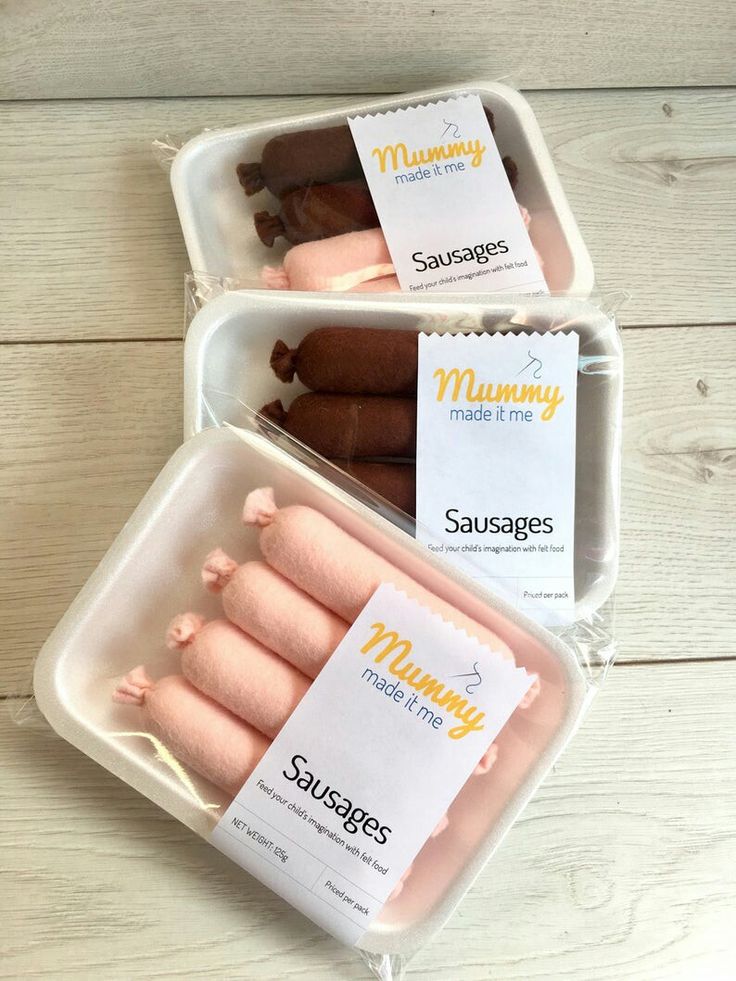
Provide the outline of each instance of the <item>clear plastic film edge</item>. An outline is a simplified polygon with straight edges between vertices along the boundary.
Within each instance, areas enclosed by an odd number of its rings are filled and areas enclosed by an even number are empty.
[[[276,400],[284,404],[288,426],[288,406],[306,390],[295,382],[283,384],[267,366],[271,350],[283,337],[291,347],[312,329],[339,324],[408,329],[429,333],[482,333],[575,332],[579,335],[575,491],[575,579],[576,615],[572,623],[560,628],[568,639],[580,637],[580,655],[592,671],[603,674],[614,657],[614,587],[618,568],[623,370],[622,348],[615,315],[628,298],[624,291],[612,291],[584,301],[565,297],[459,297],[437,294],[415,299],[320,297],[302,295],[275,297],[249,291],[231,293],[221,282],[192,274],[187,280],[187,325],[195,323],[186,340],[185,429],[192,432],[211,426],[249,424],[253,415]],[[259,423],[271,439],[330,474],[332,480],[360,496],[367,488],[290,435],[272,417]],[[394,503],[391,519],[410,533],[416,532],[414,519]],[[507,592],[504,582],[491,580],[488,587],[498,595]],[[358,461],[348,457],[339,463],[348,470]],[[542,605],[532,603],[527,611],[533,616]],[[222,298],[212,309],[205,308],[216,295]]]
[[[258,528],[242,529],[243,497],[264,486],[273,487],[276,508],[296,503],[314,507],[385,555],[437,595],[445,596],[498,633],[523,665],[540,679],[539,694],[530,706],[518,708],[447,811],[447,820],[427,842],[403,878],[401,891],[388,902],[357,947],[376,978],[401,978],[410,958],[446,921],[578,726],[599,680],[589,664],[564,642],[434,558],[411,536],[411,522],[385,501],[285,434],[271,421],[226,395],[218,405],[207,403],[223,424],[196,434],[172,458],[47,643],[36,666],[35,688],[42,711],[58,733],[207,839],[236,789],[219,764],[208,779],[200,745],[187,763],[189,728],[195,724],[191,707],[202,698],[181,675],[181,660],[203,626],[222,617],[219,596],[203,592],[198,569],[207,570],[208,582],[228,581],[238,563],[258,559]],[[164,696],[172,678],[187,697],[184,716],[166,737],[145,707],[152,692]],[[224,713],[231,739],[249,739],[243,753],[252,752],[253,735],[244,731],[238,717]],[[205,709],[219,726],[223,710],[207,698]],[[214,390],[205,399],[221,398]]]
[[[348,129],[347,118],[432,103],[469,94],[480,96],[509,183],[551,292],[588,296],[594,285],[593,266],[538,123],[527,100],[506,81],[475,80],[393,97],[386,97],[305,114],[254,121],[246,119],[239,125],[176,137],[166,136],[154,142],[154,152],[169,174],[192,269],[239,284],[244,288],[357,293],[398,293],[400,289],[373,202]],[[471,279],[466,291],[474,292]]]
[[[220,770],[207,774],[205,763],[186,761],[186,732],[176,731],[162,739],[145,706],[172,676],[192,706],[202,700],[181,671],[185,655],[206,625],[223,618],[220,597],[202,590],[202,573],[221,586],[241,563],[259,560],[256,530],[241,527],[243,496],[273,485],[277,506],[304,503],[361,532],[439,590],[445,588],[498,629],[520,662],[540,678],[539,697],[530,707],[517,710],[448,811],[447,825],[426,843],[359,951],[373,975],[386,981],[403,977],[410,959],[446,921],[573,734],[615,655],[613,590],[617,568],[622,362],[614,314],[624,294],[591,295],[592,267],[528,103],[508,86],[480,81],[286,119],[156,140],[154,152],[171,179],[193,269],[201,270],[187,279],[185,323],[185,444],[172,458],[45,646],[36,666],[34,687],[43,714],[59,734],[206,839],[234,794]],[[261,409],[272,400],[288,400],[301,389],[282,387],[267,365],[273,343],[283,338],[292,346],[314,326],[334,324],[391,325],[423,332],[578,331],[580,338],[575,594],[587,598],[574,622],[548,629],[535,624],[534,607],[519,615],[503,581],[482,586],[434,558],[416,540],[416,519],[295,438]],[[368,291],[352,293],[264,290],[263,267],[280,265],[303,233],[303,218],[324,220],[324,202],[303,194],[286,207],[267,187],[248,191],[238,180],[238,166],[256,164],[269,138],[344,124],[347,115],[422,102],[476,90],[494,115],[499,151],[512,161],[506,172],[531,220],[530,233],[555,294],[541,301],[529,297],[427,294],[398,296],[390,275],[358,284]],[[353,184],[328,202],[334,227],[357,222],[357,232],[375,230],[358,174],[338,179]],[[261,751],[265,737],[244,730],[237,715],[206,703],[214,724],[226,724],[233,739],[243,739],[243,753]],[[32,699],[16,702],[16,722],[34,725],[43,718]],[[242,180],[264,176],[251,166]],[[199,169],[203,151],[214,169]]]

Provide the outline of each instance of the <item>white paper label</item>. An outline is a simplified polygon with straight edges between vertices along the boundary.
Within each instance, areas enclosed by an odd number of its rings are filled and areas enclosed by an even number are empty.
[[[509,599],[536,619],[548,624],[570,621],[574,613],[574,536],[576,413],[578,337],[575,333],[514,334],[501,333],[420,335],[418,362],[417,500],[417,535],[428,547],[491,588],[502,586]]]
[[[387,584],[378,588],[213,831],[211,840],[218,848],[341,941],[357,943],[529,687],[532,676]]]
[[[478,95],[465,95],[458,98],[371,115],[349,118],[349,124],[401,288],[412,292],[431,291],[548,293],[547,287]]]

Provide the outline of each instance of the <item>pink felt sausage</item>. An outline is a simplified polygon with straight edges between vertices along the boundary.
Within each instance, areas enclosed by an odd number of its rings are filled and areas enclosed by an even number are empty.
[[[413,870],[413,862],[404,872],[394,887],[388,898],[388,901],[395,900],[403,891],[405,883],[410,876]],[[431,837],[435,837],[434,833]]]
[[[499,750],[497,744],[493,743],[483,755],[480,760],[474,771],[474,775],[479,776],[484,775],[489,772],[497,760]]]
[[[167,634],[167,646],[182,651],[182,673],[195,687],[221,704],[265,735],[273,738],[286,721],[309,687],[309,680],[289,663],[250,637],[228,620],[219,619],[206,622],[196,614],[189,613],[178,616],[171,622]]]
[[[401,291],[401,288],[398,279],[394,274],[390,276],[383,276],[379,278],[362,282],[357,285],[350,288],[349,292],[366,292],[385,293]]]
[[[179,761],[188,765],[222,789],[234,796],[238,793],[270,744],[270,740],[196,688],[185,678],[179,675],[170,675],[155,682],[150,679],[144,667],[138,666],[125,676],[113,694],[114,701],[144,707],[150,730]],[[217,628],[223,623],[236,632],[235,627],[223,621],[212,621],[206,624],[193,614],[184,614],[172,621],[169,631],[173,646],[181,646],[180,638],[187,637],[185,651],[197,645],[202,649],[206,648],[210,676],[218,676],[217,664],[226,662],[234,641]],[[254,679],[259,694],[263,696],[278,685],[273,677],[264,684]],[[435,838],[447,828],[449,819],[445,813],[429,836]],[[231,675],[226,669],[219,677],[218,686]],[[196,637],[189,636],[197,621]],[[223,643],[223,648],[215,652],[218,643]]]
[[[196,688],[185,678],[179,675],[170,675],[155,682],[150,679],[142,665],[127,674],[113,694],[114,701],[143,707],[147,718],[149,729],[176,758],[234,797],[241,789],[271,743],[267,738]],[[173,646],[191,649],[195,644],[207,652],[204,660],[209,664],[208,677],[218,676],[217,664],[227,662],[229,651],[239,646],[228,633],[220,629],[221,620],[205,624],[189,613],[174,620],[169,630],[169,639]],[[444,814],[429,837],[439,836],[449,826],[449,817]],[[411,865],[402,876],[390,899],[397,897],[412,870]],[[222,688],[222,677],[229,678],[229,671],[224,671],[214,687]],[[224,625],[236,631],[229,623]]]
[[[150,679],[143,666],[138,666],[123,678],[113,695],[115,701],[142,707],[146,715],[149,729],[180,762],[188,766],[233,797],[240,791],[270,745],[267,738],[192,686],[182,675],[169,675],[155,682]],[[430,835],[431,839],[442,833],[450,822],[446,813]],[[411,865],[402,876],[389,900],[397,897],[412,870]]]
[[[118,702],[142,706],[150,730],[174,756],[233,797],[237,794],[267,749],[269,742],[265,736],[199,691],[180,675],[171,675],[154,682],[148,676],[143,667],[137,667],[123,679],[112,697]]]
[[[299,244],[288,251],[281,267],[263,267],[262,276],[263,285],[269,289],[315,291],[392,292],[401,290],[383,233],[379,227]],[[523,205],[518,206],[527,231],[531,223],[531,216]],[[537,252],[540,268],[543,262]]]
[[[392,275],[394,269],[384,236],[379,227],[301,244],[290,249],[285,256],[283,266],[278,268],[265,266],[262,272],[262,280],[265,287],[271,289],[313,291],[348,291],[366,281]]]
[[[314,678],[345,635],[349,625],[263,561],[251,561],[239,566],[219,549],[209,554],[202,569],[202,580],[209,591],[222,593],[223,609],[229,620],[293,665],[310,678]]]
[[[271,488],[261,488],[249,494],[244,505],[243,520],[245,524],[261,528],[260,547],[266,561],[280,573],[346,621],[353,623],[381,582],[390,582],[455,625],[463,629],[506,658],[513,660],[512,652],[498,636],[426,589],[339,527],[326,516],[312,508],[296,505],[278,509]],[[522,708],[530,705],[540,690],[536,680],[521,703]]]
[[[196,613],[184,613],[174,618],[169,625],[166,638],[167,647],[182,651],[182,670],[188,681],[198,689],[217,701],[270,738],[274,738],[306,692],[310,682],[301,672],[253,640],[231,622],[222,620],[206,621]],[[303,648],[312,652],[321,647],[319,670],[334,651],[348,629],[348,625],[321,607],[292,585],[287,584],[306,600],[316,606],[339,624],[338,631],[330,635],[324,631],[324,621],[321,613],[313,622],[317,628],[310,638],[308,630],[303,630]],[[213,563],[220,570],[234,567],[235,573],[228,583],[226,589],[247,565],[264,565],[254,562],[238,567],[222,550],[215,550],[207,561],[203,578],[209,582]],[[497,757],[498,747],[493,743],[482,757],[474,771],[475,776],[488,773]],[[296,627],[301,598],[297,604],[284,612],[286,623],[292,622]],[[246,591],[250,592],[253,582],[247,582]],[[246,603],[252,602],[252,596],[247,596]]]

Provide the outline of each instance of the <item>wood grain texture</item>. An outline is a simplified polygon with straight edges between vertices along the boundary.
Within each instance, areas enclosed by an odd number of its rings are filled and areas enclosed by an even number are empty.
[[[154,160],[149,146],[155,137],[295,113],[346,102],[342,99],[151,100],[78,103],[0,104],[0,261],[5,271],[0,286],[3,313],[0,340],[37,340],[181,337],[182,284],[187,260],[167,177]],[[732,290],[733,257],[736,252],[736,200],[731,192],[736,176],[736,91],[683,92],[679,91],[534,93],[530,96],[594,261],[600,289],[626,289],[632,296],[620,315],[626,325],[724,322],[733,319]]]
[[[624,659],[736,657],[736,613],[733,602],[733,587],[736,577],[733,525],[736,503],[736,327],[715,327],[668,330],[624,331],[624,360],[625,364],[621,568],[617,589],[617,607],[621,654]]]
[[[31,662],[50,631],[95,566],[169,456],[181,442],[181,343],[119,343],[111,344],[25,345],[0,347],[0,380],[5,406],[0,428],[4,464],[0,473],[0,530],[2,578],[0,601],[4,621],[0,667],[0,692],[29,691]]]
[[[6,465],[0,473],[0,494],[4,504],[0,518],[0,605],[6,612],[0,651],[0,693],[30,692],[30,665],[44,640],[180,440],[181,345],[178,341],[110,344],[9,345],[2,349],[0,381],[10,407],[0,422]],[[736,622],[732,600],[736,561],[732,545],[732,524],[736,506],[736,411],[732,394],[736,383],[736,329],[699,327],[625,332],[626,389],[622,564],[617,594],[617,632],[622,661],[736,656]]]
[[[452,979],[511,981],[554,978],[563,981],[722,981],[734,975],[736,887],[732,866],[736,837],[736,735],[733,714],[736,680],[731,664],[615,667],[579,733],[446,927],[412,962],[410,976],[433,981]],[[63,981],[167,978],[242,979],[270,981],[369,977],[354,952],[341,947],[168,816],[42,727],[16,727],[5,717],[0,720],[0,767],[4,775],[2,814],[5,916],[0,944],[0,978],[49,977]]]
[[[204,6],[194,0],[162,0],[153,6],[143,0],[84,2],[80,0],[6,0],[0,47],[0,92],[9,99],[261,94],[408,90],[433,82],[483,76],[496,78],[509,75],[525,88],[733,84],[734,18],[728,0],[653,2],[633,0],[624,8],[614,0],[603,0],[593,6],[581,0],[552,4],[536,1],[513,5],[485,0],[347,3],[336,0],[212,0]]]
[[[627,329],[621,568],[616,603],[619,660],[575,741],[444,931],[411,965],[411,976],[429,981],[725,981],[735,976],[736,816],[736,631],[733,526],[736,503],[736,325],[732,283],[736,238],[736,88],[688,90],[677,86],[736,85],[733,58],[736,24],[731,0],[692,0],[502,5],[493,1],[352,4],[325,0],[173,0],[82,3],[78,0],[4,0],[0,5],[0,380],[3,393],[0,483],[0,868],[2,875],[0,977],[86,981],[173,978],[317,981],[368,977],[360,961],[162,812],[49,732],[29,699],[32,662],[42,643],[181,439],[182,291],[188,263],[166,175],[149,151],[154,137],[350,104],[351,94],[399,91],[475,77],[507,77],[528,92],[596,267],[599,287],[632,294],[620,317]]]

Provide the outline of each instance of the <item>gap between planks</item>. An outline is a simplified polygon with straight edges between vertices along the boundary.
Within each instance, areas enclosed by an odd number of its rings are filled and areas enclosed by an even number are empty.
[[[55,98],[51,96],[40,98],[36,97],[0,98],[0,106],[45,104],[50,102],[58,106],[90,103],[159,102],[163,100],[168,102],[187,101],[191,102],[216,100],[223,102],[247,99],[280,99],[305,98],[344,99],[350,102],[356,102],[368,99],[390,98],[398,95],[411,94],[407,89],[337,93],[333,91],[305,92],[282,92],[234,93],[218,95],[196,94],[160,95],[156,94],[138,95],[68,97]],[[525,96],[562,94],[573,96],[578,94],[645,93],[662,91],[668,93],[699,91],[703,93],[734,90],[734,82],[725,82],[720,84],[696,85],[677,84],[670,86],[663,84],[600,87],[582,86],[544,88],[526,87],[517,89]],[[422,89],[438,87],[438,83],[433,85],[423,85]]]
[[[131,336],[127,337],[96,337],[74,338],[41,338],[25,340],[11,339],[0,339],[0,347],[49,346],[69,346],[89,344],[146,343],[180,343],[187,337],[184,332],[181,337],[170,336],[150,337]],[[620,330],[626,332],[656,331],[678,329],[687,329],[695,327],[706,327],[710,330],[725,329],[736,327],[736,320],[716,323],[692,321],[687,324],[674,324],[670,323],[652,324],[631,324],[619,325]],[[595,306],[595,299],[590,300]],[[449,294],[449,300],[454,296]]]

